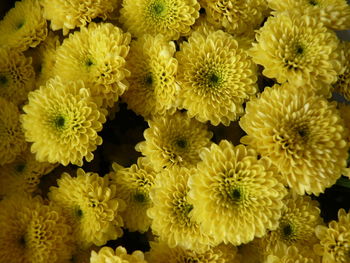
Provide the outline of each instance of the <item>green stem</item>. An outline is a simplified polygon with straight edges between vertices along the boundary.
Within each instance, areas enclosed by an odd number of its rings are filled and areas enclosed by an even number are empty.
[[[336,183],[336,185],[348,188],[350,189],[350,180],[348,178],[342,177],[338,179]]]

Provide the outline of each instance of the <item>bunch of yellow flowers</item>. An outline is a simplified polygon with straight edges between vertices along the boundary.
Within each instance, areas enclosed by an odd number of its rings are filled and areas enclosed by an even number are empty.
[[[350,4],[343,0],[89,0],[21,0],[16,2],[0,20],[0,263],[166,263],[196,262],[201,263],[350,263],[350,206],[346,203],[339,205],[329,218],[322,200],[328,188],[342,187],[345,197],[350,185],[350,43],[340,38],[336,31],[350,30]]]

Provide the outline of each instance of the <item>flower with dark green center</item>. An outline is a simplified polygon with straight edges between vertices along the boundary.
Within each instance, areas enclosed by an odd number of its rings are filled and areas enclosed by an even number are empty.
[[[230,122],[235,120],[244,113],[243,103],[249,100],[257,91],[256,82],[257,78],[254,64],[243,49],[239,45],[238,41],[230,35],[221,31],[211,31],[207,34],[201,33],[199,31],[194,33],[189,37],[188,42],[183,42],[180,47],[180,51],[175,54],[179,64],[178,80],[181,87],[179,94],[179,99],[180,107],[186,109],[190,118],[194,117],[202,122],[210,121],[215,126],[221,123],[228,126]]]
[[[160,33],[168,40],[177,40],[181,35],[185,35],[190,32],[191,26],[199,16],[199,12],[200,6],[198,2],[194,0],[141,0],[139,1],[127,0],[123,2],[123,6],[120,11],[121,15],[120,20],[127,31],[130,32],[137,37],[139,37],[145,34],[149,34],[154,36]]]
[[[126,203],[126,209],[121,214],[124,221],[124,227],[131,231],[145,232],[150,228],[151,220],[146,213],[147,209],[152,206],[152,202],[149,196],[149,191],[153,188],[155,176],[155,172],[147,159],[143,158],[139,158],[136,165],[135,163],[129,167],[124,168],[114,163],[113,166],[113,171],[108,174],[108,177],[112,184],[116,185],[118,190],[116,195]]]
[[[235,245],[240,245],[249,242],[255,237],[261,237],[265,235],[268,230],[277,229],[283,206],[282,200],[286,193],[283,185],[279,182],[277,172],[270,162],[263,158],[257,160],[257,152],[250,148],[242,145],[234,146],[226,140],[222,140],[219,145],[214,144],[202,151],[200,156],[202,160],[197,166],[197,170],[189,180],[189,202],[194,206],[191,215],[195,221],[199,223],[203,232],[213,237],[216,244],[223,242]]]
[[[145,141],[141,142],[136,145],[136,150],[139,151],[150,160],[155,170],[159,171],[166,167],[180,166],[183,167],[194,167],[200,159],[199,157],[199,153],[202,148],[210,145],[210,140],[212,133],[208,131],[206,125],[197,121],[197,120],[188,118],[186,114],[178,112],[173,115],[166,115],[149,121],[150,128],[146,129],[144,132]]]
[[[196,251],[204,251],[209,248],[210,245],[213,245],[213,240],[207,234],[203,234],[198,223],[193,220],[191,213],[194,207],[191,202],[188,201],[188,196],[189,188],[187,184],[188,180],[196,171],[185,168],[175,167],[174,168],[166,169],[157,175],[154,187],[150,194],[151,199],[153,203],[152,207],[148,209],[147,214],[152,220],[152,231],[159,236],[160,240],[166,242],[171,248],[178,246]]]
[[[97,134],[102,128],[102,124],[106,121],[104,113],[95,103],[89,92],[85,87],[83,81],[71,82],[63,82],[59,77],[51,79],[45,86],[29,94],[29,103],[23,107],[25,113],[22,117],[22,121],[27,141],[33,142],[31,150],[36,154],[38,160],[53,163],[59,162],[66,166],[69,162],[81,166],[84,158],[89,162],[94,158],[92,152],[102,143],[102,139]]]

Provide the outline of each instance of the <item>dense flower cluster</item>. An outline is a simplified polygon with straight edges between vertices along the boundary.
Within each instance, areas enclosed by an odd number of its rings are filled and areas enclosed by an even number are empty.
[[[350,187],[350,41],[342,38],[350,29],[350,2],[344,0],[34,0],[17,0],[5,15],[0,12],[0,263],[165,263],[350,263],[350,205],[344,201]]]

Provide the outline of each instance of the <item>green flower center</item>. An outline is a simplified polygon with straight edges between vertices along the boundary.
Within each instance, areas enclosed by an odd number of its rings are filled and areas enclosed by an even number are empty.
[[[243,200],[243,194],[241,189],[237,188],[233,188],[229,193],[229,196],[231,200],[235,202],[239,202]]]
[[[141,203],[145,203],[148,199],[146,195],[146,194],[140,192],[136,192],[138,193],[135,193],[133,197],[136,202]]]
[[[187,141],[183,138],[179,139],[178,138],[175,142],[176,146],[182,149],[185,149],[187,146]]]
[[[62,129],[64,126],[66,122],[65,118],[63,117],[65,116],[59,115],[54,119],[54,124],[57,129]]]
[[[301,45],[297,45],[295,50],[297,54],[299,54],[300,55],[304,53],[304,49]]]
[[[158,2],[158,3],[153,4],[151,7],[152,12],[156,15],[159,16],[160,16],[165,9],[165,6],[161,3]]]
[[[23,235],[21,236],[20,237],[18,241],[21,247],[26,247],[26,242],[27,244],[25,235]]]
[[[16,27],[17,30],[21,29],[24,25],[24,21],[21,21],[17,23],[15,27]]]
[[[88,68],[92,66],[93,64],[94,66],[94,63],[92,59],[91,58],[87,58],[84,63],[87,68],[88,66]]]
[[[15,170],[19,173],[23,172],[25,168],[26,165],[22,163],[20,164],[19,164],[15,166]]]
[[[315,6],[318,4],[317,1],[313,0],[310,0],[309,3],[310,5]]]
[[[79,206],[77,206],[74,211],[75,216],[78,218],[82,218],[83,214],[83,212]]]
[[[151,74],[148,74],[145,78],[145,80],[144,80],[147,86],[151,86],[153,83],[153,79]]]
[[[181,210],[183,215],[188,216],[188,215],[191,211],[193,209],[193,205],[186,202],[184,202],[181,206]]]
[[[291,236],[293,232],[291,225],[287,224],[289,225],[284,226],[282,229],[283,235],[287,237]]]
[[[0,75],[0,84],[1,86],[5,86],[8,82],[8,78],[7,80],[6,76]]]

